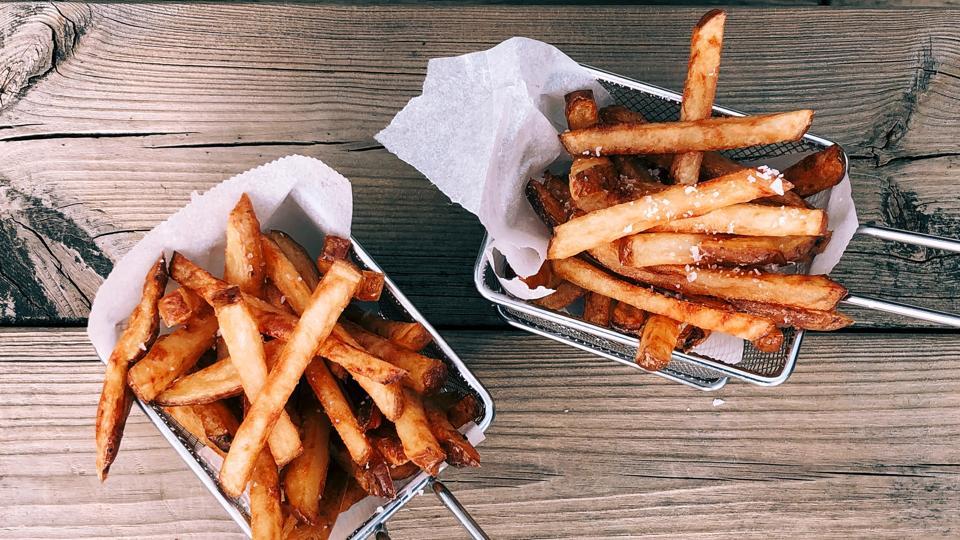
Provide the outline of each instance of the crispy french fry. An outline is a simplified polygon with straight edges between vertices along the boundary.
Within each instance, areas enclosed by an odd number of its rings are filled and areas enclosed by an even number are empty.
[[[229,451],[230,445],[239,424],[236,418],[223,401],[216,401],[209,403],[196,405],[192,407],[203,428],[207,443],[224,452]]]
[[[374,449],[355,417],[349,403],[338,384],[321,358],[316,358],[307,367],[305,371],[305,378],[317,397],[332,425],[339,435],[350,454],[353,461],[362,465],[367,464],[372,458],[374,454]]]
[[[569,93],[565,96],[565,116],[567,120],[569,129],[578,129],[595,126],[599,121],[599,111],[592,90],[582,90]]]
[[[726,14],[721,10],[711,10],[701,18],[692,31],[690,56],[680,115],[682,121],[702,120],[711,117],[719,71]],[[697,183],[702,157],[701,152],[683,152],[675,157],[671,170],[671,175],[677,183],[689,185]]]
[[[159,326],[158,304],[167,282],[166,260],[161,256],[151,267],[145,278],[141,298],[129,317],[127,324],[116,343],[107,363],[103,387],[98,404],[96,423],[97,469],[100,482],[104,481],[117,454],[132,401],[132,396],[127,385],[129,366],[145,355],[157,338]]]
[[[383,421],[384,416],[373,400],[369,396],[363,399],[358,407],[356,416],[359,425],[362,431],[368,432],[379,428]]]
[[[677,341],[677,348],[684,352],[688,352],[705,341],[711,334],[710,331],[701,329],[691,325],[686,325]]]
[[[555,310],[562,310],[587,293],[584,289],[566,281],[561,281],[555,288],[555,292],[541,298],[534,300],[534,303],[545,308]]]
[[[325,236],[321,255],[331,259],[346,260],[352,247],[351,239],[330,235]]]
[[[686,324],[660,315],[654,314],[647,319],[642,332],[636,358],[637,363],[640,367],[652,371],[658,371],[664,368],[670,363],[672,354],[678,343],[678,339]]]
[[[736,172],[745,168],[744,165],[730,159],[717,152],[703,152],[700,170],[701,179],[711,179],[727,175]]]
[[[718,236],[702,234],[672,233],[643,233],[620,239],[619,248],[621,264],[637,267],[663,265],[706,265],[713,264],[759,266],[769,264],[783,264],[807,259],[814,254],[820,238],[816,236]]]
[[[360,281],[360,273],[348,264],[336,261],[318,285],[287,343],[281,351],[276,365],[254,401],[249,413],[242,424],[220,472],[221,485],[228,494],[236,497],[243,491],[256,456],[263,447],[270,432],[301,376],[313,357],[314,351],[330,334],[340,314],[348,303]]]
[[[646,313],[642,310],[623,302],[616,302],[611,317],[611,326],[620,331],[626,333],[639,335],[643,328],[647,318]]]
[[[446,456],[443,450],[432,432],[424,410],[424,405],[419,395],[408,388],[404,390],[405,398],[404,412],[395,423],[398,436],[402,443],[404,452],[408,458],[430,474],[434,476],[439,473],[439,468]]]
[[[824,210],[792,207],[776,207],[759,204],[738,204],[715,210],[699,216],[675,220],[652,227],[646,232],[706,233],[704,234],[733,234],[751,236],[821,236],[827,233],[827,214]]]
[[[480,455],[467,438],[453,427],[445,412],[429,405],[425,405],[425,412],[431,431],[446,454],[446,462],[456,467],[480,467]]]
[[[553,227],[565,222],[576,213],[567,185],[549,173],[545,173],[543,182],[533,179],[528,182],[525,191],[528,200],[535,211],[547,225]],[[564,197],[557,197],[559,192]],[[568,200],[570,204],[565,204]]]
[[[405,404],[402,388],[402,381],[389,384],[383,384],[372,380],[363,376],[354,374],[353,378],[368,394],[387,419],[394,421],[401,415]]]
[[[370,353],[390,363],[407,371],[407,375],[402,380],[403,385],[422,393],[431,393],[437,391],[446,382],[447,370],[446,366],[442,361],[424,356],[408,349],[401,347],[382,337],[372,333],[353,323],[343,322],[343,326],[350,334],[356,340]]]
[[[804,208],[810,209],[814,208],[801,197],[792,191],[783,193],[785,195],[779,195],[757,199],[754,203],[774,206],[782,206]]]
[[[265,263],[266,272],[271,281],[281,292],[294,311],[298,314],[303,313],[310,300],[312,290],[293,264],[284,254],[276,242],[263,234],[260,239]]]
[[[851,325],[855,322],[844,314],[833,311],[812,310],[773,304],[769,304],[744,300],[730,300],[731,304],[740,311],[772,319],[780,326],[791,326],[808,330],[823,331],[834,331]]]
[[[360,376],[382,384],[389,384],[403,379],[407,372],[403,369],[335,339],[329,339],[318,349],[318,354],[342,366],[354,376]]]
[[[560,136],[561,142],[571,156],[593,154],[606,155],[629,154],[661,154],[699,151],[720,150],[798,140],[805,134],[812,120],[813,110],[799,110],[792,112],[753,116],[714,118],[692,121],[659,123],[627,124],[594,127],[564,132]]]
[[[433,337],[423,324],[416,322],[395,321],[384,318],[373,312],[366,312],[358,308],[349,307],[346,311],[347,317],[354,322],[402,347],[414,351],[420,351],[432,342]]]
[[[196,315],[188,322],[170,334],[159,337],[144,357],[128,371],[127,382],[134,393],[143,401],[150,402],[161,392],[172,384],[174,380],[188,371],[194,366],[201,355],[213,346],[218,325],[217,320],[212,312],[207,309]]]
[[[224,398],[240,395],[243,391],[241,379],[236,367],[228,356],[207,367],[180,378],[172,385],[158,395],[154,401],[160,405],[169,406],[195,405],[213,402]],[[278,340],[274,340],[264,344],[268,370],[273,366],[283,342]]]
[[[203,299],[189,289],[181,287],[163,296],[160,300],[158,306],[160,317],[166,326],[171,328],[176,325],[184,323],[192,317],[194,313],[204,305]]]
[[[313,525],[304,521],[298,521],[284,537],[285,540],[327,540],[340,513],[341,504],[346,492],[350,477],[338,467],[331,467],[319,503],[318,515]]]
[[[806,197],[834,186],[842,180],[846,173],[843,151],[839,146],[834,144],[823,150],[804,158],[784,171],[784,177],[795,184],[795,193],[802,197]]]
[[[471,394],[467,394],[447,410],[448,417],[452,425],[458,429],[469,422],[475,421],[480,416],[480,405],[476,398]]]
[[[224,452],[207,440],[205,430],[200,418],[195,411],[193,406],[178,406],[174,407],[165,407],[162,409],[182,427],[199,441],[204,443],[208,447],[215,451],[220,456],[226,456]]]
[[[396,491],[391,477],[389,468],[381,456],[375,455],[372,460],[362,467],[351,460],[349,455],[339,446],[332,446],[331,455],[338,465],[347,472],[348,476],[356,480],[363,489],[371,495],[383,497],[392,498],[396,497]]]
[[[361,282],[357,289],[354,296],[357,300],[369,302],[377,301],[380,297],[385,283],[385,276],[381,273],[370,270],[361,270],[362,277]],[[317,260],[317,268],[323,273],[327,272],[330,266],[334,260],[344,260],[342,259],[335,259],[322,255]]]
[[[390,468],[390,475],[393,480],[403,480],[420,473],[421,469],[413,462],[409,462],[405,464]]]
[[[283,526],[283,516],[281,508],[281,494],[277,467],[274,456],[271,455],[269,449],[264,448],[257,457],[252,473],[250,491],[250,506],[252,538],[256,540],[262,539],[279,540],[282,534]]]
[[[410,461],[404,452],[402,443],[394,431],[393,433],[374,435],[370,438],[372,443],[383,457],[388,465],[395,467],[408,463]]]
[[[587,289],[610,297],[648,312],[657,314],[703,328],[722,332],[752,341],[759,350],[766,352],[778,350],[783,343],[783,335],[771,320],[750,315],[722,310],[687,301],[675,299],[652,291],[644,287],[636,286],[616,278],[586,262],[578,259],[563,259],[554,261],[554,271],[564,278]]]
[[[224,281],[238,286],[243,292],[257,296],[261,294],[265,275],[259,239],[260,234],[260,225],[249,197],[244,192],[227,219]]]
[[[608,207],[618,202],[621,197],[613,190],[618,177],[616,169],[608,157],[577,157],[570,168],[569,179],[570,193],[577,207],[582,210],[588,212]]]
[[[756,270],[698,268],[696,280],[688,280],[688,272],[681,266],[663,266],[640,268],[628,267],[620,264],[616,249],[609,245],[591,250],[590,255],[606,268],[637,281],[686,294],[713,296],[728,300],[739,299],[818,310],[831,311],[847,293],[845,288],[823,275],[789,275],[763,272]]]
[[[302,409],[301,439],[303,444],[303,452],[284,469],[282,482],[286,500],[299,518],[313,524],[318,524],[320,497],[323,493],[330,463],[329,445],[330,437],[330,423],[315,401],[311,400]]]
[[[584,305],[583,319],[592,324],[605,327],[609,325],[612,307],[612,300],[608,297],[591,292],[586,294]]]
[[[263,300],[265,301],[278,310],[287,313],[296,315],[296,313],[287,300],[285,295],[269,280],[264,284],[263,293]]]
[[[308,288],[312,291],[320,281],[320,274],[314,264],[313,259],[304,247],[293,239],[283,231],[276,230],[272,230],[267,233],[268,237],[273,240],[292,264],[305,282]]]
[[[182,286],[190,288],[201,295],[214,308],[222,335],[229,349],[231,361],[237,369],[247,398],[255,401],[267,379],[266,355],[257,322],[247,300],[254,295],[243,295],[236,286],[231,286],[213,276],[178,253],[174,253],[171,263],[171,274]],[[299,454],[301,449],[298,431],[285,411],[279,410],[280,417],[269,432],[271,455],[278,460],[278,465],[283,466]],[[254,452],[249,454],[247,476],[244,481],[249,478],[249,471],[259,453],[260,447]]]
[[[619,105],[611,105],[600,109],[600,118],[603,125],[634,124],[639,124],[646,123],[646,119],[641,114],[631,110],[625,106]]]

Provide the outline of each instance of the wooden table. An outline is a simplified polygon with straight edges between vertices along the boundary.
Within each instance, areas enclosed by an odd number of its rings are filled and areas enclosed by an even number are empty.
[[[483,233],[477,221],[370,138],[420,89],[428,59],[487,48],[510,36],[525,35],[554,43],[577,60],[666,87],[682,87],[690,28],[702,10],[616,7],[450,7],[4,4],[0,8],[0,376],[0,537],[240,538],[237,528],[140,412],[134,411],[109,482],[101,486],[94,472],[93,421],[103,368],[82,330],[91,299],[114,262],[147,231],[190,200],[190,194],[256,165],[293,152],[321,158],[354,182],[354,233],[449,340],[494,395],[499,412],[484,444],[482,469],[444,473],[452,488],[494,538],[653,536],[705,537],[838,536],[957,536],[960,527],[960,334],[924,324],[858,311],[854,330],[808,337],[795,376],[779,389],[732,383],[716,394],[700,393],[508,328],[474,290],[469,274]],[[730,10],[718,103],[756,113],[806,107],[818,110],[812,131],[841,142],[852,157],[852,179],[861,221],[960,237],[960,46],[957,11],[865,11],[812,8]],[[833,276],[859,293],[960,312],[960,256],[857,237]],[[434,499],[420,496],[390,522],[396,538],[461,538],[464,534]]]

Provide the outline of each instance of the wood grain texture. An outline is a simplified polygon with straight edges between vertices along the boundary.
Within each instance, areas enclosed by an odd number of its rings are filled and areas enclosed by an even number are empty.
[[[517,34],[553,42],[577,60],[667,87],[682,88],[690,28],[702,8],[554,6],[524,7],[239,5],[40,5],[0,6],[0,24],[10,36],[0,47],[0,57],[8,58],[32,44],[37,58],[20,66],[0,109],[0,200],[40,200],[57,223],[74,231],[66,241],[56,238],[21,218],[24,226],[5,225],[0,272],[0,322],[80,321],[98,278],[145,232],[187,202],[191,194],[250,167],[293,152],[320,157],[352,179],[355,190],[355,234],[434,323],[444,326],[501,326],[492,308],[474,292],[469,273],[483,233],[475,218],[451,203],[416,172],[376,145],[371,138],[420,88],[428,59],[486,48]],[[841,142],[854,157],[852,176],[861,220],[960,237],[960,198],[953,187],[958,181],[957,99],[960,95],[960,41],[955,34],[960,12],[804,9],[760,10],[731,8],[717,102],[757,114],[805,106],[818,110],[813,131]],[[959,311],[960,257],[857,238],[835,275],[859,294],[903,299],[939,309]],[[866,327],[927,326],[921,323],[857,312]]]
[[[687,538],[807,536],[828,537],[951,537],[960,529],[960,451],[955,443],[960,425],[960,336],[915,334],[858,339],[836,334],[812,335],[806,342],[797,371],[787,385],[771,390],[733,383],[716,394],[700,393],[526,334],[515,332],[459,331],[444,334],[494,396],[498,414],[481,449],[484,461],[481,469],[444,472],[449,485],[494,538],[598,538],[652,536]],[[94,472],[93,419],[103,369],[92,353],[75,345],[84,338],[79,330],[40,330],[0,333],[0,350],[7,351],[0,366],[0,538],[171,537],[239,537],[218,506],[139,411],[135,411],[109,481],[100,487]],[[430,496],[417,498],[390,522],[394,538],[464,538],[452,519]]]

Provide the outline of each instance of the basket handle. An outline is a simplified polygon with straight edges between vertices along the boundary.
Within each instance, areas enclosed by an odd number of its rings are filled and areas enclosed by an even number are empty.
[[[960,253],[960,240],[919,233],[886,227],[871,225],[862,225],[858,227],[857,233],[875,237],[885,240],[897,242]]]
[[[432,479],[432,490],[440,500],[461,524],[464,528],[474,540],[489,540],[489,537],[450,491],[437,479]]]

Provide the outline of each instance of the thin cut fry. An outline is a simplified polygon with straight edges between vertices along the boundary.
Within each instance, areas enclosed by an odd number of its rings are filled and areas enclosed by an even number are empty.
[[[570,193],[577,207],[582,210],[588,212],[608,207],[618,202],[619,196],[614,190],[618,175],[612,161],[607,157],[576,157],[572,165],[568,176]]]
[[[612,306],[612,300],[608,297],[591,292],[586,295],[584,305],[583,318],[585,321],[598,326],[607,326],[610,321]]]
[[[291,261],[286,257],[276,242],[263,234],[260,239],[265,263],[266,272],[271,281],[281,292],[294,311],[298,314],[302,314],[310,300],[312,289],[308,285]]]
[[[796,184],[795,191],[800,197],[806,197],[832,187],[840,182],[846,173],[842,149],[837,145],[833,145],[828,148],[806,157],[784,171],[784,177]]]
[[[141,299],[130,315],[127,326],[122,333],[108,359],[103,387],[98,405],[96,421],[97,469],[100,482],[104,481],[117,454],[125,425],[132,402],[132,397],[127,385],[128,367],[145,355],[156,339],[159,331],[158,303],[167,282],[166,264],[162,255],[151,267],[145,278]]]
[[[791,326],[808,330],[823,331],[834,331],[852,325],[855,321],[845,315],[834,311],[811,310],[774,304],[769,304],[744,300],[730,300],[737,310],[772,319],[780,326]]]
[[[683,152],[720,150],[798,140],[805,134],[812,120],[813,110],[799,110],[792,112],[753,116],[713,118],[694,121],[601,126],[564,132],[560,136],[561,142],[571,156],[591,154],[607,155],[628,154],[667,154]]]
[[[395,432],[390,433],[375,435],[371,437],[371,441],[384,458],[388,465],[395,467],[408,463],[410,461],[404,452],[402,443]]]
[[[193,436],[222,457],[227,454],[207,440],[203,424],[195,411],[193,406],[178,406],[176,407],[164,407],[163,410],[179,424],[183,428]]]
[[[314,264],[313,259],[304,247],[284,232],[277,230],[272,230],[267,233],[268,237],[273,240],[296,269],[305,282],[308,288],[312,291],[320,281],[320,274]]]
[[[291,531],[284,536],[284,540],[327,540],[340,513],[341,502],[345,495],[349,478],[347,473],[336,467],[331,467],[319,503],[318,515],[313,525],[303,521],[296,522]]]
[[[231,442],[239,424],[236,418],[223,401],[217,401],[205,404],[193,406],[193,410],[202,425],[207,442],[224,452],[229,451]]]
[[[439,467],[446,457],[444,452],[431,430],[420,396],[408,388],[404,390],[405,396],[405,405],[403,414],[395,423],[398,436],[403,444],[404,452],[408,458],[430,474],[434,476],[439,473]]]
[[[405,404],[402,389],[402,381],[389,384],[380,383],[361,375],[353,374],[354,380],[364,389],[387,419],[394,421],[401,415]]]
[[[620,260],[624,265],[636,267],[663,265],[704,265],[715,264],[757,266],[769,264],[784,264],[788,262],[805,260],[814,254],[820,238],[816,236],[719,236],[700,234],[670,233],[642,233],[619,240]]]
[[[823,275],[790,275],[764,272],[756,270],[698,268],[696,279],[690,281],[688,272],[681,266],[663,266],[640,268],[628,267],[620,264],[616,249],[609,245],[591,250],[590,255],[605,267],[617,273],[638,281],[688,295],[698,295],[713,296],[725,299],[739,299],[818,310],[831,311],[847,293],[845,288]]]
[[[431,431],[446,454],[446,462],[456,467],[480,467],[480,455],[466,437],[454,428],[444,412],[432,406],[425,405],[425,412]]]
[[[446,380],[447,372],[446,366],[442,361],[424,356],[420,354],[398,346],[390,341],[370,332],[352,323],[346,322],[342,325],[362,346],[372,354],[407,371],[407,375],[402,380],[404,385],[421,393],[431,393],[437,391]]]
[[[397,495],[390,473],[390,469],[381,456],[377,455],[366,465],[362,467],[352,461],[347,453],[340,446],[336,445],[331,448],[331,455],[338,465],[351,477],[356,480],[365,491],[371,495],[383,497],[393,498]]]
[[[537,214],[548,226],[553,227],[565,222],[576,212],[570,196],[568,187],[558,179],[549,173],[545,173],[543,183],[532,178],[527,184],[525,193],[529,202]],[[564,198],[557,197],[555,192],[560,192],[564,194]],[[568,200],[569,204],[565,204]]]
[[[250,493],[250,506],[252,538],[256,540],[263,539],[281,539],[283,524],[283,516],[281,508],[281,494],[277,467],[275,459],[265,447],[258,455],[252,471]]]
[[[584,289],[566,281],[561,281],[555,288],[555,292],[547,296],[534,300],[534,303],[542,307],[553,310],[562,310],[587,293]]]
[[[245,293],[260,296],[264,280],[263,260],[259,243],[260,225],[249,197],[244,192],[227,219],[224,281],[236,285]]]
[[[827,233],[827,214],[824,210],[792,207],[776,207],[759,204],[736,204],[694,217],[679,219],[648,228],[648,232],[701,233],[712,234],[732,234],[752,236],[821,236]]]
[[[623,302],[616,302],[613,311],[611,319],[611,326],[616,329],[625,333],[639,335],[643,328],[647,318],[646,313],[642,310]]]
[[[381,273],[370,270],[361,270],[362,275],[361,282],[354,295],[357,300],[369,302],[377,301],[380,297],[385,283],[385,276]],[[344,260],[342,259],[335,259],[322,255],[316,261],[317,268],[323,273],[326,273],[334,260]]]
[[[778,350],[783,343],[783,336],[772,321],[758,317],[714,308],[669,297],[615,278],[586,262],[576,259],[563,259],[554,262],[554,270],[562,277],[587,289],[616,299],[648,312],[654,313],[703,328],[726,333],[752,341],[759,350],[766,352]]]
[[[700,171],[701,179],[712,179],[730,174],[745,168],[745,166],[724,156],[717,152],[702,152],[702,161]]]
[[[161,318],[166,326],[170,328],[183,323],[190,319],[196,311],[204,305],[203,299],[189,289],[181,287],[164,296],[160,299],[158,307]]]
[[[283,478],[283,488],[287,501],[299,518],[313,524],[318,524],[320,497],[323,493],[330,463],[329,445],[330,437],[330,422],[319,408],[319,404],[311,400],[302,409],[302,433],[303,452],[284,469]]]
[[[384,318],[373,312],[366,312],[358,308],[348,308],[346,311],[347,317],[354,322],[402,347],[414,351],[420,351],[432,342],[433,337],[423,324],[416,322],[395,321]]]
[[[649,317],[644,325],[636,358],[637,363],[640,367],[652,371],[658,371],[664,368],[670,363],[672,354],[678,343],[678,339],[686,324],[655,314]]]
[[[374,454],[374,450],[355,417],[348,401],[322,358],[316,358],[307,367],[305,371],[305,378],[317,397],[332,425],[339,435],[354,462],[364,465],[370,461]]]
[[[161,392],[172,384],[174,380],[188,371],[194,366],[201,355],[213,346],[216,332],[218,327],[217,320],[212,312],[207,309],[170,334],[160,336],[143,359],[131,368],[127,377],[127,381],[134,393],[143,401],[150,402]]]
[[[638,233],[677,218],[698,216],[720,208],[789,190],[792,185],[765,171],[748,169],[693,186],[673,186],[653,195],[593,212],[570,220],[556,227],[548,249],[548,258],[553,259],[567,258],[603,243],[610,242],[633,233]]]
[[[362,431],[367,432],[377,429],[382,425],[384,416],[373,400],[368,397],[363,399],[358,407],[356,416],[360,427]]]
[[[712,111],[719,71],[724,29],[726,14],[721,10],[711,10],[701,18],[693,30],[687,76],[684,88],[680,117],[683,122],[710,118]],[[677,183],[689,185],[697,183],[702,157],[701,152],[683,152],[675,157],[671,170],[671,175]]]
[[[336,339],[327,339],[318,351],[320,355],[342,366],[354,376],[361,376],[382,384],[388,384],[399,381],[407,374],[405,370]]]

